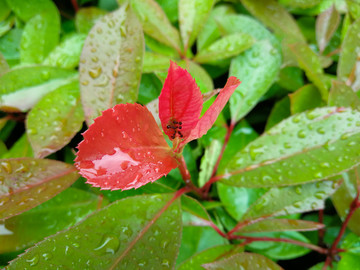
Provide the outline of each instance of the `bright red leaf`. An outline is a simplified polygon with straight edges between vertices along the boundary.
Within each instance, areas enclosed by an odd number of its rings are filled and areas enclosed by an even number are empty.
[[[177,167],[177,163],[173,156],[170,148],[164,138],[152,115],[147,108],[137,104],[119,104],[110,109],[104,111],[100,117],[96,118],[94,122],[84,134],[84,140],[79,144],[76,162],[76,166],[80,170],[80,174],[88,180],[87,182],[96,187],[114,190],[120,189],[125,190],[138,187],[154,181],[167,174],[173,169]]]

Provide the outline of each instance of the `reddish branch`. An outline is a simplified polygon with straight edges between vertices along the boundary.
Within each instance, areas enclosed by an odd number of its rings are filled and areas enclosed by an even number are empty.
[[[79,9],[79,7],[77,1],[78,0],[71,0],[72,5],[76,13]]]

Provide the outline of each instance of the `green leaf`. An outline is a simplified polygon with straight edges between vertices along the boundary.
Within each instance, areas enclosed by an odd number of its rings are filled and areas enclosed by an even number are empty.
[[[341,244],[341,248],[345,249],[348,252],[355,254],[360,255],[360,238],[359,236],[352,233],[349,233],[343,240]]]
[[[22,250],[40,241],[46,237],[54,234],[69,227],[74,225],[89,214],[97,209],[99,205],[97,204],[108,204],[106,200],[102,201],[100,197],[88,192],[72,188],[68,188],[55,197],[44,203],[26,212],[14,217],[7,219],[3,222],[2,226],[9,231],[7,235],[0,235],[0,240],[2,244],[0,247],[0,253],[12,252],[15,251]]]
[[[55,47],[59,43],[60,25],[60,15],[57,9],[55,8],[50,13],[50,11],[38,14],[29,20],[26,24],[24,28],[21,40],[20,58],[22,63],[41,63],[46,57]]]
[[[289,91],[294,91],[298,89],[304,85],[303,73],[302,70],[296,67],[286,67],[281,69],[279,74],[279,78],[277,82],[281,87]]]
[[[0,22],[4,20],[8,17],[11,12],[11,11],[10,7],[7,4],[6,0],[0,0]]]
[[[2,157],[8,150],[5,144],[1,139],[0,141],[0,157]]]
[[[33,151],[26,135],[27,134],[23,134],[15,143],[8,152],[4,154],[1,158],[6,159],[12,158],[29,157],[34,157]]]
[[[36,158],[43,158],[57,151],[67,145],[70,141],[81,128],[84,120],[84,116],[81,105],[78,79],[68,84],[63,86],[51,92],[42,98],[34,107],[27,116],[26,127],[27,125],[27,134]]]
[[[211,219],[208,213],[202,204],[196,200],[192,198],[187,196],[183,196],[181,199],[182,208],[184,212],[183,213],[183,224],[190,225],[204,226],[208,226],[209,224],[209,220],[211,223]]]
[[[91,29],[96,22],[98,20],[106,14],[107,14],[107,12],[103,10],[96,7],[85,7],[78,10],[75,17],[75,25],[78,32],[84,34],[88,34]]]
[[[360,76],[359,71],[357,66],[359,65],[358,52],[360,49],[360,37],[358,33],[360,32],[360,17],[350,26],[346,34],[343,42],[341,46],[342,48],[337,69],[337,74],[339,79],[345,82],[352,87],[354,91],[360,90],[360,86],[358,82]]]
[[[360,259],[360,255],[356,255],[351,253],[346,252],[342,252],[344,253],[341,253],[341,259],[339,263],[338,262],[337,270],[360,270],[360,265],[359,263]]]
[[[250,207],[247,212],[243,215],[242,220],[254,220],[265,217],[289,215],[289,214],[300,213],[324,208],[324,200],[329,196],[334,193],[338,186],[338,182],[328,181],[320,181],[322,182],[312,183],[302,185],[276,188],[273,188],[268,191],[254,203]]]
[[[332,197],[332,201],[336,209],[339,216],[344,220],[348,214],[349,208],[352,202],[357,195],[358,175],[360,175],[360,168],[358,166],[352,170],[342,175],[343,182],[339,188]],[[349,228],[355,233],[360,236],[360,229],[359,225],[360,219],[360,209],[357,209],[351,218],[348,224],[348,228]]]
[[[328,88],[326,79],[325,79],[323,70],[319,58],[316,54],[307,44],[303,43],[296,43],[289,46],[291,50],[295,55],[299,65],[304,71],[309,80],[311,80],[314,84],[319,90],[323,99],[326,101],[328,94]]]
[[[89,269],[95,266],[104,269],[136,269],[142,266],[146,267],[155,265],[162,269],[173,268],[178,251],[181,235],[181,213],[179,201],[172,203],[165,211],[163,207],[172,199],[173,193],[164,195],[147,195],[132,197],[118,201],[92,214],[84,221],[65,231],[59,233],[44,240],[10,263],[9,269],[22,269],[31,266],[41,269],[50,268],[54,265],[65,268],[78,269]]]
[[[321,53],[323,52],[332,37],[339,25],[340,21],[341,18],[339,13],[333,5],[329,9],[322,13],[317,17],[316,24],[316,36],[317,44]]]
[[[0,52],[0,76],[1,76],[8,71],[9,71],[9,67],[6,61],[6,60],[2,54]]]
[[[166,71],[169,67],[170,60],[171,58],[167,56],[156,53],[146,51],[144,55],[143,64],[143,73],[149,73],[161,71]]]
[[[20,44],[22,32],[22,30],[17,28],[15,28],[11,30],[5,35],[6,36],[0,37],[0,51],[4,56],[10,66],[15,65],[19,63],[20,55],[19,51],[20,49]]]
[[[162,87],[162,84],[160,80],[153,74],[143,74],[141,78],[141,81],[139,89],[139,93],[138,102],[142,103],[143,104],[147,104],[152,101],[156,99],[157,99],[160,94],[160,91]],[[157,115],[158,118],[158,103],[156,107],[157,113],[154,114]]]
[[[215,1],[213,0],[179,0],[179,22],[181,35],[183,44],[185,49],[183,50],[185,51],[192,46],[195,40],[203,26],[209,16],[210,12]]]
[[[267,40],[263,40],[256,43],[248,50],[243,53],[232,60],[229,72],[231,76],[235,76],[241,80],[242,82],[230,99],[230,108],[232,121],[236,122],[246,115],[257,103],[259,99],[263,96],[273,83],[280,69],[281,61],[281,56],[276,48]]]
[[[277,102],[275,104],[271,111],[266,124],[265,131],[269,130],[271,128],[283,120],[291,116],[290,105],[290,100],[288,96],[285,96],[284,98]]]
[[[146,48],[147,52],[148,50],[165,56],[169,56],[172,59],[176,58],[180,58],[180,57],[177,51],[174,49],[168,46],[163,44],[149,36],[145,34],[144,36],[145,40]]]
[[[85,116],[88,126],[92,123],[94,118],[98,117],[102,111],[112,107],[119,103],[133,102],[137,101],[138,89],[140,83],[144,45],[143,35],[140,24],[129,5],[123,5],[120,9],[106,15],[94,25],[85,42],[80,62],[80,88]]]
[[[324,225],[320,223],[308,221],[299,220],[283,219],[265,219],[267,220],[262,220],[244,227],[237,232],[242,233],[267,232],[271,232],[292,231],[307,231],[318,230],[324,227]]]
[[[360,18],[360,3],[357,1],[350,0],[346,0],[346,3],[348,7],[348,10],[351,16],[354,20],[356,20]]]
[[[171,24],[166,16],[166,15],[159,5],[155,0],[131,0],[131,5],[134,11],[137,15],[142,24],[144,32],[148,35],[164,44],[169,46],[175,49],[179,52],[181,51],[181,47],[180,36],[178,30],[174,27]]]
[[[219,140],[213,139],[209,147],[205,149],[205,152],[201,160],[199,176],[199,178],[198,182],[200,187],[201,187],[211,178],[213,171],[215,165],[221,152],[222,146],[221,142]]]
[[[156,0],[164,11],[171,23],[176,23],[178,20],[178,4],[179,0]]]
[[[19,0],[6,0],[8,5],[16,15],[17,16],[22,20],[26,22],[37,15],[44,12],[45,13],[50,13],[56,11],[57,9],[54,3],[50,0],[31,0],[27,1]],[[56,19],[56,17],[53,18]]]
[[[218,261],[212,263],[204,264],[203,267],[207,270],[216,270],[235,269],[234,266],[238,269],[246,269],[248,270],[257,269],[280,270],[283,269],[274,262],[266,257],[259,254],[247,253],[241,253],[232,256],[229,258]]]
[[[229,185],[249,187],[265,187],[291,185],[299,184],[311,181],[317,181],[340,173],[349,169],[360,162],[360,158],[357,154],[360,149],[358,142],[360,138],[360,124],[357,120],[360,116],[359,112],[348,109],[340,109],[332,107],[327,107],[301,113],[287,119],[269,130],[262,136],[251,143],[241,151],[237,153],[229,163],[220,167],[219,174],[224,176],[222,182]]]
[[[360,99],[352,89],[344,83],[339,81],[332,81],[332,87],[329,94],[328,105],[330,106],[345,107],[349,107],[354,109],[360,111]]]
[[[208,47],[202,50],[195,56],[194,61],[201,63],[209,63],[228,58],[235,56],[248,49],[253,45],[254,41],[250,35],[246,34],[238,33],[233,33],[235,34],[228,35],[216,41]]]
[[[301,8],[303,9],[312,7],[317,5],[322,1],[320,0],[280,0],[279,2],[284,5],[294,8]]]
[[[29,66],[15,69],[12,70],[0,77],[0,109],[7,111],[20,111],[24,112],[30,109],[46,94],[61,86],[69,83],[77,74],[76,72],[59,68],[42,66]]]
[[[68,164],[52,160],[44,160],[28,158],[19,158],[15,159],[4,159],[0,160],[1,169],[0,174],[0,220],[17,215],[34,207],[48,200],[56,195],[63,190],[69,187],[79,177],[74,167]]]
[[[73,69],[78,66],[82,49],[86,36],[83,34],[74,34],[69,36],[62,42],[56,47],[50,53],[46,58],[42,64],[47,65],[63,68]]]
[[[0,19],[0,37],[4,35],[11,30],[14,25],[15,21],[15,17],[12,15],[11,15],[6,18],[6,19],[2,21]]]
[[[303,112],[307,110],[314,109],[323,105],[322,98],[321,100],[321,95],[317,88],[310,84],[311,85],[306,85],[302,87],[295,92],[291,94],[289,94],[290,102],[290,106],[291,114],[294,114]]]

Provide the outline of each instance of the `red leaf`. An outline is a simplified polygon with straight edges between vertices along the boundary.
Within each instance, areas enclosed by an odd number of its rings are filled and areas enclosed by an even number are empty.
[[[178,66],[173,62],[171,62],[167,77],[159,98],[159,115],[164,132],[172,139],[176,137],[181,137],[185,138],[188,137],[191,131],[196,125],[200,116],[203,102],[200,90],[195,81],[187,71]]]
[[[138,187],[154,181],[167,174],[173,169],[177,167],[177,163],[171,154],[171,150],[164,138],[152,115],[147,108],[137,104],[120,104],[103,112],[101,116],[95,119],[95,121],[84,134],[84,139],[79,145],[76,161],[76,165],[80,172],[93,186],[114,190],[120,189],[125,190]]]
[[[196,126],[191,132],[189,136],[183,143],[183,144],[195,139],[199,138],[206,134],[208,130],[212,127],[220,113],[237,87],[242,83],[236,78],[232,76],[228,80],[226,84],[219,94],[214,102],[201,118],[198,122]]]

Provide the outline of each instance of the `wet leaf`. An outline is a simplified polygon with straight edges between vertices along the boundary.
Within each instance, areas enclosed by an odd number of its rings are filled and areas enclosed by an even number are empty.
[[[27,134],[23,134],[15,143],[10,149],[7,153],[6,153],[0,158],[6,159],[13,158],[30,157],[34,157],[34,154],[29,141],[26,135]]]
[[[195,40],[203,26],[209,16],[210,12],[215,1],[213,0],[179,0],[179,23],[182,40],[185,49],[183,50],[185,51],[192,46]]]
[[[115,190],[120,189],[125,190],[140,187],[150,182],[154,182],[162,176],[167,174],[173,169],[177,167],[177,164],[171,153],[171,149],[167,144],[151,113],[144,107],[138,104],[120,104],[103,112],[102,116],[96,118],[94,124],[83,134],[84,139],[78,146],[79,152],[77,153],[76,164],[80,171],[81,175],[88,179],[88,183],[100,188]]]
[[[0,160],[1,169],[0,174],[0,220],[17,215],[34,207],[48,200],[70,186],[78,177],[76,170],[73,166],[58,161],[50,160],[43,160],[28,158],[17,158],[15,159],[4,159]]]
[[[0,0],[0,22],[6,19],[6,17],[8,17],[11,12],[11,10],[6,1],[7,0]]]
[[[42,98],[34,107],[27,116],[26,124],[27,128],[27,134],[36,158],[43,158],[57,151],[67,145],[70,141],[81,128],[84,120],[84,116],[81,105],[80,99],[79,84],[78,79],[68,84],[63,86],[53,91]]]
[[[69,83],[77,74],[76,72],[59,68],[42,66],[31,66],[27,67],[23,67],[12,70],[0,77],[0,108],[5,111],[20,111],[25,112],[31,108],[46,94],[61,86]],[[21,77],[21,80],[17,79]]]
[[[234,123],[244,117],[257,103],[259,99],[263,96],[273,83],[280,69],[281,61],[281,56],[276,48],[267,40],[263,40],[256,43],[249,49],[232,60],[229,73],[232,76],[239,78],[242,82],[230,99],[230,108],[232,120]]]
[[[15,16],[11,15],[6,18],[6,19],[2,21],[0,19],[0,37],[1,37],[10,31],[13,27],[15,23]]]
[[[319,107],[321,107],[323,104],[321,97],[321,95],[316,87],[310,84],[311,85],[306,85],[302,87],[293,93],[289,94],[290,102],[290,106],[291,114],[301,113],[302,112]]]
[[[55,66],[58,67],[72,69],[78,66],[82,49],[86,36],[82,34],[74,34],[69,36],[62,42],[58,46],[54,48],[46,58],[43,63],[45,65]]]
[[[290,100],[288,96],[285,97],[276,103],[275,104],[271,111],[266,124],[265,131],[269,130],[271,128],[283,120],[291,116],[290,105]]]
[[[142,24],[144,32],[148,35],[164,44],[176,49],[179,53],[181,47],[180,36],[178,30],[174,27],[170,23],[164,12],[156,1],[152,0],[132,0],[131,5],[134,11],[137,15]]]
[[[329,8],[329,9],[322,13],[317,17],[316,24],[316,36],[317,44],[321,53],[323,52],[332,37],[339,25],[340,21],[340,15],[339,13],[334,6],[333,6]]]
[[[187,196],[182,196],[181,200],[181,204],[183,211],[183,224],[189,226],[209,226],[209,222],[212,222],[210,217],[207,211],[201,203],[191,197]]]
[[[357,147],[359,138],[360,124],[358,120],[360,113],[351,109],[329,107],[320,108],[295,115],[283,121],[269,130],[265,134],[254,141],[234,156],[233,160],[219,169],[219,175],[224,175],[222,182],[229,185],[249,187],[265,187],[291,185],[320,180],[340,173],[349,169],[360,162]],[[314,163],[314,159],[319,161]]]
[[[280,270],[282,268],[272,261],[264,256],[259,254],[247,253],[246,252],[234,255],[229,258],[202,265],[206,270],[220,270],[231,269],[235,266],[238,269],[254,270],[259,269]]]
[[[360,255],[360,238],[359,236],[352,233],[350,233],[346,235],[341,244],[341,248],[345,249],[348,252],[355,254]]]
[[[144,44],[143,36],[140,23],[128,5],[124,5],[119,9],[106,15],[102,19],[97,21],[95,25],[90,32],[85,42],[80,61],[80,87],[83,107],[87,124],[90,125],[93,121],[93,119],[99,116],[103,110],[110,108],[119,103],[133,102],[137,101],[138,89],[140,82]]]
[[[360,111],[360,99],[352,89],[344,83],[339,81],[332,81],[332,87],[329,96],[328,102],[329,106],[345,107],[349,107],[354,109]]]
[[[150,73],[156,71],[163,71],[167,70],[168,67],[170,62],[170,57],[160,54],[146,51],[144,55],[143,64],[143,73]]]
[[[8,5],[16,15],[17,16],[22,20],[26,22],[30,20],[30,19],[43,12],[47,12],[50,13],[55,11],[56,12],[57,10],[55,4],[50,0],[32,0],[24,2],[25,1],[19,0],[6,0]]]
[[[2,37],[0,37],[0,51],[4,56],[10,67],[19,63],[20,55],[19,51],[20,49],[20,44],[22,32],[22,30],[17,28],[13,28],[15,29],[10,30],[7,34]]]
[[[91,193],[73,188],[68,188],[58,195],[46,202],[26,212],[14,217],[5,220],[0,226],[4,226],[5,229],[9,231],[6,235],[0,234],[0,240],[2,244],[0,247],[0,252],[3,253],[22,250],[42,240],[46,237],[54,234],[69,227],[74,225],[96,209],[102,204],[107,204],[107,200],[101,201],[100,197]]]
[[[181,211],[179,201],[172,203],[166,210],[162,210],[174,194],[165,195],[146,195],[133,197],[120,200],[90,215],[87,219],[71,228],[48,238],[28,250],[15,260],[10,263],[9,269],[22,269],[31,266],[41,269],[50,268],[54,265],[65,268],[87,269],[96,266],[102,269],[136,269],[142,266],[158,266],[158,269],[173,269],[180,244],[181,234]]]
[[[208,47],[205,48],[198,53],[194,59],[194,61],[201,63],[209,63],[220,60],[232,57],[237,55],[251,47],[254,41],[250,35],[246,34],[238,33],[233,34],[224,36],[224,37],[216,41]]]
[[[9,71],[9,67],[6,61],[6,60],[2,54],[0,52],[0,76],[1,76],[8,71]]]
[[[209,147],[205,149],[205,152],[201,160],[199,176],[199,178],[198,182],[200,187],[201,187],[211,178],[214,167],[217,161],[221,151],[222,145],[220,141],[215,139],[213,139]]]
[[[85,7],[80,9],[76,12],[75,21],[75,25],[78,32],[84,34],[88,34],[93,26],[97,21],[98,20],[106,14],[107,14],[107,12],[103,10],[96,7]]]

